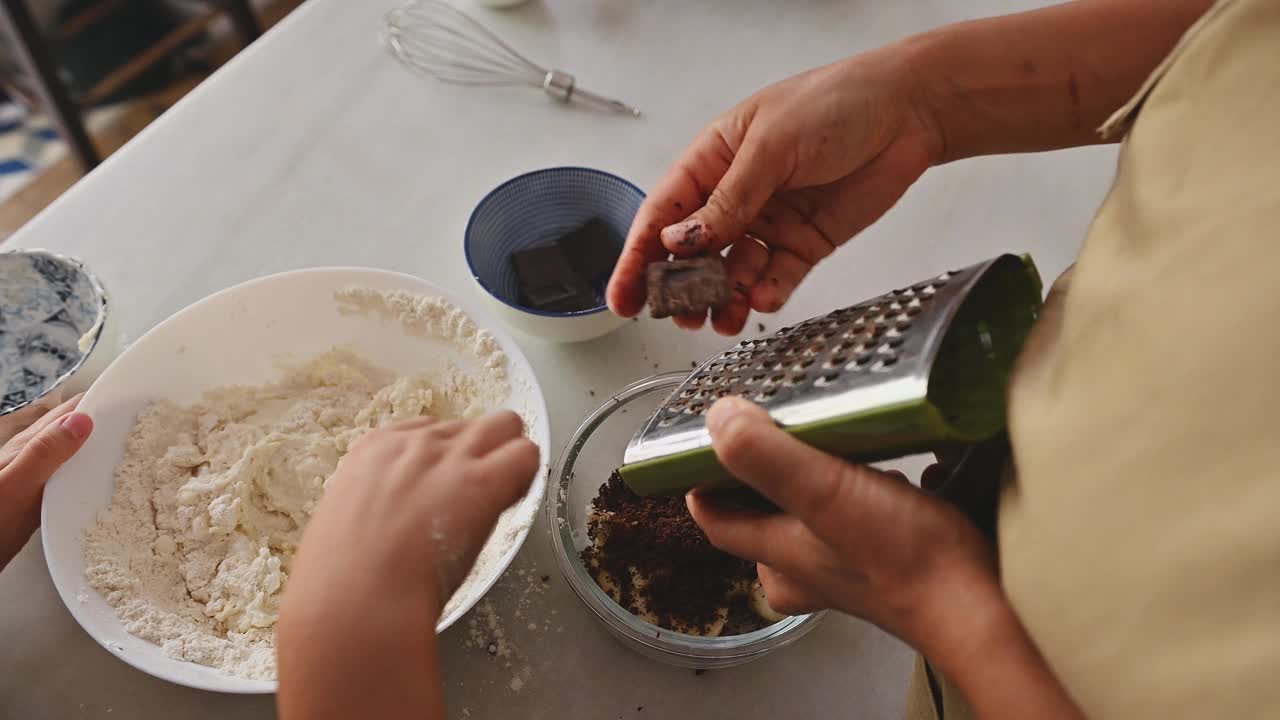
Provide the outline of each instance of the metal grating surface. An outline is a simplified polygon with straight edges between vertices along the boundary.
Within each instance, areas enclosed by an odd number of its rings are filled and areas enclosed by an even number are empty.
[[[785,425],[855,412],[866,404],[909,399],[901,394],[923,394],[927,385],[928,369],[945,328],[969,290],[991,263],[961,269],[777,331],[770,336],[743,341],[700,366],[667,399],[628,447],[625,462],[634,463],[710,444],[703,416],[715,401],[726,396],[745,397],[768,409],[774,418]]]

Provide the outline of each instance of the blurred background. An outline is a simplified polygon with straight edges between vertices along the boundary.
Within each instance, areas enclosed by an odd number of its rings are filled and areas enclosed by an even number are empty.
[[[116,149],[133,137],[264,31],[296,9],[305,0],[0,0],[0,243]]]

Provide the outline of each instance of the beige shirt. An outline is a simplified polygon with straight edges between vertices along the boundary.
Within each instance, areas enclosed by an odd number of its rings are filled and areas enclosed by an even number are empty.
[[[1108,128],[1126,131],[1114,185],[1093,223],[1067,287],[1060,281],[1021,358],[1010,395],[1010,430],[1018,476],[1003,491],[999,517],[999,549],[1004,586],[1016,611],[1058,677],[1090,718],[1280,718],[1280,353],[1280,0],[1228,0],[1213,8]],[[938,718],[924,683],[918,682],[907,715],[913,718]],[[945,720],[970,717],[956,693],[942,683]]]

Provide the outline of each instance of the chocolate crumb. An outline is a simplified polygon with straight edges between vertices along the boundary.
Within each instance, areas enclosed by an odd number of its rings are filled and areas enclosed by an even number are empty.
[[[593,541],[602,537],[599,547],[594,541],[579,554],[585,566],[607,573],[616,584],[619,604],[635,614],[644,606],[664,628],[706,628],[716,621],[718,612],[728,604],[731,618],[744,621],[725,625],[723,635],[741,634],[765,626],[749,609],[746,596],[733,596],[733,587],[757,580],[756,565],[716,549],[690,515],[683,495],[640,497],[630,490],[616,470],[602,487],[592,504],[595,511],[588,523],[588,535]],[[648,580],[642,594],[634,585],[632,571]],[[740,603],[744,612],[732,611]]]
[[[758,323],[758,331],[763,333],[766,329],[765,325],[762,323]]]
[[[707,670],[703,669],[695,669],[694,672],[695,676],[701,676],[705,674]]]
[[[594,397],[596,394],[594,390],[589,390],[589,396]]]
[[[491,642],[486,646],[487,653],[491,656],[496,656],[498,652],[498,648],[496,643]]]
[[[643,706],[637,706],[636,711],[638,712],[642,712],[644,708]]]
[[[691,368],[695,368],[695,370],[698,366],[697,362],[695,361],[691,361],[690,366],[691,364]]]
[[[541,577],[541,582],[545,583],[549,583],[550,579],[550,575],[544,575],[542,576]]]

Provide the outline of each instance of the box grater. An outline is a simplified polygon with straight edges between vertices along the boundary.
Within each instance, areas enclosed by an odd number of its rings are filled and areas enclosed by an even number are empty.
[[[629,488],[642,495],[684,492],[696,487],[730,487],[736,484],[716,461],[704,416],[715,400],[733,394],[761,404],[783,429],[818,449],[867,463],[923,452],[970,446],[1002,436],[1005,423],[1005,391],[1011,367],[1038,313],[1041,302],[1041,281],[1031,257],[1009,254],[933,278],[777,331],[771,336],[746,340],[703,363],[675,390],[628,444],[620,471]]]

